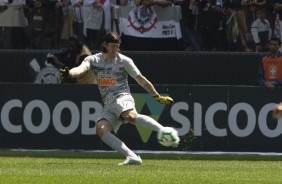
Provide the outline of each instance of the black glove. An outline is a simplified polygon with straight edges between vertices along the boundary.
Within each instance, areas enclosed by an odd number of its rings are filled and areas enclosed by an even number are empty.
[[[71,76],[69,72],[69,68],[68,67],[64,67],[66,68],[60,69],[60,80],[61,82],[65,82],[67,80],[71,78]]]
[[[168,96],[165,96],[155,95],[154,98],[156,100],[163,104],[165,104],[172,105],[174,102],[172,98]]]

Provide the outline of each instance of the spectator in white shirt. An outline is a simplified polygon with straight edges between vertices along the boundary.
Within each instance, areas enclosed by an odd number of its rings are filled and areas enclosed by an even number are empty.
[[[270,40],[272,33],[270,23],[265,17],[265,13],[263,9],[257,9],[255,14],[256,16],[256,20],[252,23],[251,28],[251,32],[253,39],[254,42],[256,46],[256,51],[259,52],[263,52],[268,51],[268,41]]]
[[[24,8],[26,4],[25,0],[0,0],[0,27],[3,31],[1,41],[2,39],[2,48],[5,49],[26,49],[27,29],[26,29],[28,24],[26,18],[24,14]]]
[[[86,37],[85,44],[92,50],[99,50],[101,49],[102,39],[103,37],[106,33],[107,32],[111,31],[111,19],[112,21],[111,12],[111,5],[110,0],[84,0],[83,7],[83,12],[84,34]]]

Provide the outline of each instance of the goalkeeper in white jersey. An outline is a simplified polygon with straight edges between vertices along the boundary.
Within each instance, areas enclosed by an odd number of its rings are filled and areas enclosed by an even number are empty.
[[[135,103],[130,91],[128,83],[128,74],[137,81],[137,83],[145,89],[156,100],[164,104],[173,104],[173,99],[167,96],[160,96],[150,81],[149,81],[143,76],[135,65],[131,58],[128,57],[119,53],[120,37],[116,32],[110,32],[105,35],[102,47],[102,52],[86,57],[80,66],[70,69],[66,68],[60,71],[62,81],[66,80],[69,78],[75,78],[84,74],[89,70],[93,71],[93,72],[96,77],[99,90],[104,104],[104,108],[99,116],[96,120],[96,132],[103,142],[126,157],[125,161],[118,165],[129,165],[131,164],[138,165],[142,164],[142,159],[131,150],[118,138],[112,133],[114,130],[116,133],[120,126],[124,122],[128,122],[134,124],[139,124],[152,130],[158,132],[163,128],[163,126],[150,117],[142,114],[138,114],[135,108]]]

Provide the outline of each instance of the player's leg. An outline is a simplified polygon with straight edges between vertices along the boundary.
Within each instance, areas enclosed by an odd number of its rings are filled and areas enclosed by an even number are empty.
[[[137,157],[137,155],[132,151],[119,139],[113,134],[111,133],[113,129],[113,127],[111,123],[105,119],[100,119],[96,124],[96,134],[100,137],[102,141],[112,148],[112,149],[117,151],[121,154],[127,157]]]
[[[140,114],[137,113],[135,109],[133,110],[129,110],[122,113],[122,117],[129,122],[133,124],[138,124],[150,129],[157,132],[161,132],[165,127],[160,124],[152,118],[148,116]],[[173,147],[177,147],[179,143],[179,137],[177,136],[177,137],[172,145]],[[175,129],[171,128],[170,130],[172,130],[176,133],[173,133],[173,135],[179,135]]]
[[[161,132],[161,131],[164,127],[152,118],[148,116],[140,114],[137,113],[135,109],[131,110],[129,110],[122,113],[122,117],[129,122],[133,124],[138,124],[150,129],[157,132]],[[179,143],[179,137],[178,139],[174,139],[178,141],[174,141],[176,142],[171,146],[176,147],[177,147]],[[174,135],[178,135],[177,131],[173,129],[170,129],[174,131],[175,131]]]
[[[120,116],[125,120],[133,124],[139,124],[152,130],[158,132],[164,127],[152,118],[148,116],[136,113],[135,104],[133,97],[130,95],[125,95],[121,97],[117,99],[117,102],[114,107],[113,111],[118,117]]]
[[[124,119],[129,122],[133,124],[138,124],[145,127],[157,132],[159,132],[163,127],[163,126],[152,118],[148,116],[140,114],[137,113],[135,109],[130,110],[126,111],[121,114]]]

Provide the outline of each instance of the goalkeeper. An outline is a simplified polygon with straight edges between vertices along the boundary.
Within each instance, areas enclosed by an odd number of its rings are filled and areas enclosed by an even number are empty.
[[[62,81],[82,75],[89,70],[92,70],[97,80],[97,84],[104,104],[104,108],[99,116],[96,120],[96,133],[101,139],[106,144],[126,157],[125,161],[118,165],[131,165],[129,164],[140,165],[142,162],[140,156],[138,156],[124,144],[121,140],[111,133],[112,131],[117,132],[121,124],[128,122],[134,124],[139,124],[152,130],[158,132],[163,128],[163,126],[150,117],[142,114],[138,114],[135,108],[135,103],[130,91],[127,78],[128,74],[136,80],[138,84],[144,88],[153,98],[161,103],[170,105],[173,104],[173,99],[167,96],[161,96],[156,90],[150,81],[143,76],[135,65],[131,58],[119,53],[120,37],[116,32],[110,32],[105,35],[102,45],[102,52],[86,57],[82,63],[77,67],[70,69],[66,68],[61,70],[60,73]]]

